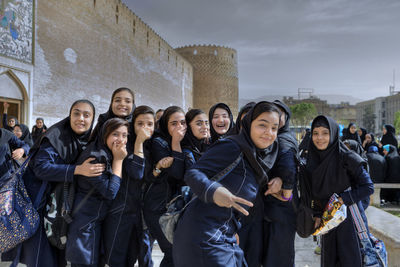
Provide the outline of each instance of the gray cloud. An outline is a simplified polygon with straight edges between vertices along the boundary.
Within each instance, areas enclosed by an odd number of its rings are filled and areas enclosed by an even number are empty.
[[[229,46],[238,50],[240,96],[276,94],[295,94],[298,88],[309,87],[321,94],[350,94],[359,98],[367,99],[388,94],[388,88],[392,81],[392,68],[400,69],[400,36],[397,31],[400,26],[400,0],[367,0],[363,1],[353,0],[254,0],[250,1],[236,0],[163,0],[122,0],[139,16],[174,47],[192,44],[213,44]]]

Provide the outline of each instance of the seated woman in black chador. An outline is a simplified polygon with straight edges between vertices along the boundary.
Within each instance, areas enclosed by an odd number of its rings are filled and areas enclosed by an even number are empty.
[[[312,139],[310,143],[306,166],[305,175],[311,181],[313,205],[314,214],[316,218],[315,227],[319,227],[321,220],[320,218],[329,199],[335,193],[339,195],[339,200],[348,206],[357,203],[361,213],[364,214],[360,201],[366,198],[373,193],[373,184],[366,169],[368,164],[358,155],[349,150],[339,139],[339,129],[338,125],[332,118],[320,115],[313,120],[311,129]],[[361,267],[362,263],[358,237],[354,225],[352,217],[348,216],[340,225],[321,237],[321,266],[348,266]]]
[[[235,235],[240,228],[240,219],[243,215],[248,215],[248,209],[252,204],[260,187],[264,186],[268,181],[267,173],[273,165],[278,152],[278,148],[276,140],[279,123],[279,110],[270,102],[260,102],[249,111],[242,121],[241,134],[218,140],[185,174],[185,181],[197,197],[187,207],[183,215],[178,222],[174,237],[173,252],[175,267],[208,267],[247,266],[243,253],[238,244]],[[226,171],[219,181],[209,180],[229,166],[230,171]]]
[[[347,140],[354,140],[361,144],[362,144],[361,141],[359,134],[358,136],[357,128],[355,124],[356,123],[350,123],[346,129],[343,129],[343,135],[341,138],[342,141]]]
[[[125,120],[118,118],[112,118],[104,123],[100,132],[95,141],[91,142],[88,146],[81,154],[77,160],[78,164],[90,160],[95,163],[101,163],[105,165],[105,170],[98,176],[94,177],[90,177],[82,175],[76,177],[77,185],[77,190],[74,202],[74,212],[77,212],[69,226],[66,248],[66,259],[71,263],[73,267],[82,266],[98,266],[101,249],[101,236],[104,236],[103,222],[110,210],[111,204],[117,193],[120,187],[123,161],[127,155],[126,145],[128,137],[128,131],[129,123]]]
[[[211,142],[213,143],[219,139],[224,137],[227,135],[230,130],[234,128],[233,116],[229,106],[224,103],[218,103],[216,104],[210,108],[209,113],[210,130],[211,136]]]

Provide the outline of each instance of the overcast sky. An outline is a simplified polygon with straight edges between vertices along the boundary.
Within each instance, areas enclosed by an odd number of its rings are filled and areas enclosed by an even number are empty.
[[[296,94],[298,88],[313,88],[317,94],[346,94],[362,99],[368,99],[389,94],[389,87],[393,82],[393,70],[395,68],[400,91],[400,1],[394,0],[260,0],[122,0],[137,15],[173,47],[178,47],[193,44],[214,44],[227,46],[236,49],[238,54],[239,82],[239,90],[240,98],[250,98],[256,96],[281,94],[288,95]]]

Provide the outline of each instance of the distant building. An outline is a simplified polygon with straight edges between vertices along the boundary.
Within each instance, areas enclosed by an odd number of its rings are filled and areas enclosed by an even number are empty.
[[[395,113],[400,110],[400,93],[399,93],[385,97],[379,97],[374,99],[361,102],[356,104],[357,116],[357,124],[362,127],[367,128],[371,124],[370,130],[375,133],[380,133],[383,125],[386,124],[393,124],[395,117]],[[371,118],[373,118],[372,123],[371,122]]]

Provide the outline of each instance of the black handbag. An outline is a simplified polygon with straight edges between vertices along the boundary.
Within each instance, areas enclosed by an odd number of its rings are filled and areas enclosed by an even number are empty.
[[[188,200],[187,195],[185,190],[182,190],[183,194],[179,195],[171,200],[167,205],[167,210],[159,219],[159,223],[162,230],[167,240],[173,245],[173,237],[177,222],[182,215],[187,206],[198,197],[194,196],[191,200]],[[223,170],[211,178],[209,179],[216,182],[220,181],[234,169],[239,163],[244,154],[240,153],[236,160]]]
[[[305,164],[302,160],[298,160],[298,171],[299,195],[299,199],[297,207],[295,208],[296,214],[296,231],[299,236],[303,238],[309,237],[315,230],[314,226],[315,222],[313,218],[312,200],[311,193],[311,185],[309,180],[306,175],[305,170]]]

